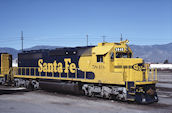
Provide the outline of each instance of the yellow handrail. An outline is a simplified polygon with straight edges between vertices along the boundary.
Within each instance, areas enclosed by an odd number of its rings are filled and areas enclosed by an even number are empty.
[[[151,72],[151,80],[153,80],[153,79],[154,75],[153,77],[154,73],[154,69],[152,67]]]
[[[159,80],[157,78],[157,67],[155,70],[155,80]]]
[[[146,81],[148,81],[148,66],[146,66],[146,70],[145,75]]]
[[[12,70],[13,75],[24,76],[41,76],[42,73],[40,72],[38,72],[38,67],[13,67]],[[121,73],[123,76],[123,81],[136,81],[135,73],[131,73],[132,70],[130,66],[122,66],[123,73],[122,71]],[[146,69],[143,75],[144,76],[145,76],[144,80],[142,81],[145,81],[146,79],[147,82],[153,80],[151,81],[159,79],[157,77],[157,69],[149,69],[149,67],[147,66],[145,66],[145,70]],[[79,69],[77,68],[75,69],[74,78],[77,78],[77,74],[79,73],[77,73]],[[88,72],[84,71],[84,78],[86,78],[87,73]],[[55,73],[53,71],[52,73],[52,77],[55,77]],[[62,75],[62,73],[60,72],[58,74],[60,78]],[[45,77],[47,77],[48,72],[45,72]],[[67,73],[67,77],[69,78],[69,73]],[[133,79],[132,76],[129,76],[132,74],[133,75]],[[127,77],[126,75],[127,73]]]

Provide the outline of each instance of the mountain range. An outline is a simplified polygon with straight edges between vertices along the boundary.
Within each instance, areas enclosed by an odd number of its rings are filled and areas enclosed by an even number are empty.
[[[133,54],[134,59],[136,57],[143,58],[146,62],[157,63],[162,63],[166,60],[168,60],[171,64],[172,62],[172,43],[167,43],[169,44],[157,45],[129,45],[132,50],[134,55]],[[8,53],[13,55],[13,59],[16,59],[17,57],[17,55],[20,51],[21,53],[21,50],[17,50],[13,48],[3,47],[0,48],[0,53]],[[34,50],[45,49],[49,49],[62,48],[58,46],[56,46],[40,45],[39,46],[35,46],[30,48],[24,49],[25,51]]]
[[[167,43],[169,44],[157,45],[130,45],[131,48],[134,54],[134,57],[138,57],[142,58],[147,62],[158,63],[162,63],[166,60],[168,60],[171,64],[172,62],[172,43]]]

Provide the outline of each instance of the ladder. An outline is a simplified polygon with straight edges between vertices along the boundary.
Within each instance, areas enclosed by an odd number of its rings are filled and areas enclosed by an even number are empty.
[[[135,97],[136,91],[135,83],[130,81],[126,81],[125,83],[127,91],[127,100],[131,101],[135,101]]]

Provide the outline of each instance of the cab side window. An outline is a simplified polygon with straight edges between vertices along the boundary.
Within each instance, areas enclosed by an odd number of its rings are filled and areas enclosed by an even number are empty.
[[[103,55],[97,55],[97,62],[103,62]]]
[[[110,55],[110,59],[113,60],[114,60],[114,52],[111,52]]]
[[[122,56],[118,53],[116,53],[116,58],[120,58]]]

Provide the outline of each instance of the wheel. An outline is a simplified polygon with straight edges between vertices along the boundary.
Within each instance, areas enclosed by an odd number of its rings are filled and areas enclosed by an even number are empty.
[[[90,97],[94,97],[94,93],[90,90],[92,89],[88,89],[88,96]]]
[[[87,90],[83,90],[84,95],[88,96],[86,95],[88,95],[88,91]]]

